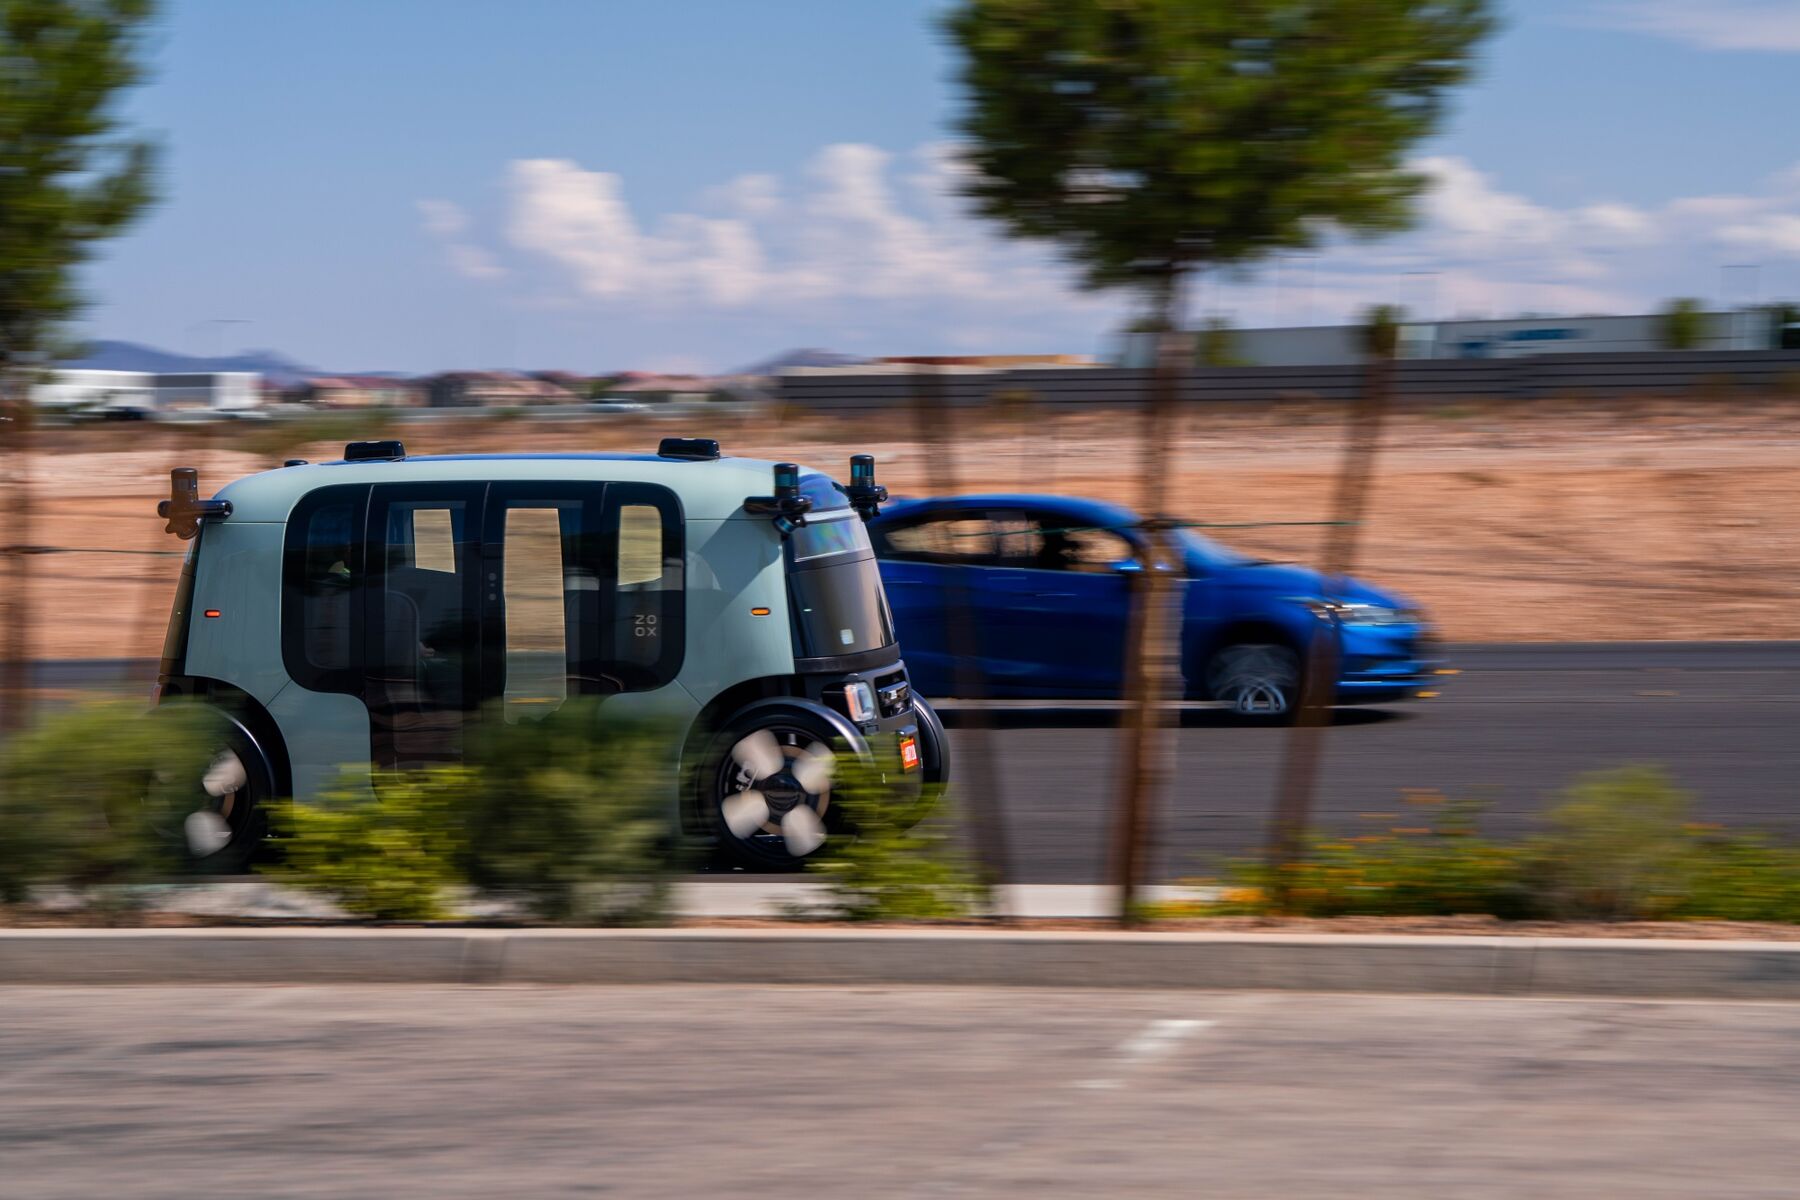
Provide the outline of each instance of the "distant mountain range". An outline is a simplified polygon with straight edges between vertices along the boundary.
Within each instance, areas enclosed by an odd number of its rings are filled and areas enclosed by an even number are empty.
[[[103,340],[86,343],[81,357],[60,364],[64,368],[168,373],[257,372],[284,386],[320,372],[272,350],[253,350],[225,356],[195,356],[170,352],[132,342]]]
[[[771,376],[786,368],[805,367],[832,367],[857,365],[868,362],[867,358],[843,354],[816,348],[803,348],[789,351],[730,373],[735,375]]]
[[[274,350],[253,350],[225,356],[200,356],[181,354],[127,341],[99,340],[87,343],[81,356],[60,364],[64,368],[165,373],[257,372],[284,388],[308,376],[331,373],[298,362]],[[815,348],[793,349],[730,374],[769,377],[789,367],[820,367],[858,365],[868,359]],[[357,374],[404,376],[405,372],[365,371]]]

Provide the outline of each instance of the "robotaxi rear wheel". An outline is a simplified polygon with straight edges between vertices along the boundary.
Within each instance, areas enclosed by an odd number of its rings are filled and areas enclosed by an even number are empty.
[[[204,874],[236,874],[245,871],[268,833],[268,809],[275,788],[267,757],[251,736],[235,721],[221,711],[209,736],[206,752],[189,779],[161,772],[147,781],[141,812],[134,814],[108,813],[110,820],[135,819],[168,847],[172,856]]]

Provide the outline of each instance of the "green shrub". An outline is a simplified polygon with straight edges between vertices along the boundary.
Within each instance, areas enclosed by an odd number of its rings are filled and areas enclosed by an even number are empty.
[[[1580,777],[1545,816],[1551,831],[1527,842],[1526,886],[1532,895],[1534,908],[1555,919],[1653,920],[1671,914],[1687,892],[1698,846],[1689,819],[1692,796],[1676,788],[1661,769],[1641,766],[1597,772]]]
[[[666,908],[669,863],[668,791],[673,752],[666,730],[652,725],[600,718],[595,701],[571,700],[546,716],[509,725],[503,706],[491,706],[469,737],[465,764],[377,776],[373,791],[347,784],[317,806],[297,806],[290,823],[294,837],[281,876],[292,884],[332,896],[351,913],[387,919],[443,918],[448,888],[464,885],[512,898],[538,919],[577,923],[645,922],[660,917]]]
[[[1285,869],[1290,915],[1317,917],[1362,915],[1413,916],[1468,914],[1561,920],[1725,920],[1800,923],[1800,850],[1754,835],[1730,834],[1689,822],[1691,798],[1654,767],[1628,767],[1581,776],[1546,815],[1549,831],[1514,845],[1475,836],[1476,807],[1450,804],[1428,826],[1396,829],[1385,835],[1313,840],[1304,859]],[[1201,907],[1207,914],[1269,913],[1276,892],[1263,862],[1232,863],[1220,881],[1221,900]],[[1193,905],[1164,908],[1164,916],[1189,913]],[[1436,805],[1430,797],[1413,803]]]
[[[462,803],[466,834],[462,854],[467,877],[477,887],[518,897],[537,918],[560,922],[642,923],[659,919],[666,910],[671,863],[669,815],[675,752],[667,727],[603,716],[598,701],[571,699],[544,717],[508,725],[496,708],[470,740],[468,759],[478,773]]]
[[[1364,915],[1414,916],[1480,914],[1510,917],[1519,915],[1523,904],[1519,884],[1521,856],[1517,848],[1477,837],[1473,828],[1478,810],[1473,804],[1446,804],[1428,825],[1396,828],[1385,834],[1312,840],[1304,859],[1283,868],[1290,914],[1317,917]],[[1247,861],[1231,865],[1224,880],[1224,900],[1218,911],[1267,912],[1276,890],[1267,864]],[[1417,803],[1434,807],[1442,802],[1428,797]]]
[[[1687,872],[1685,893],[1667,913],[1673,918],[1800,923],[1800,849],[1778,846],[1756,835],[1697,834]]]
[[[808,862],[808,869],[825,877],[828,897],[825,914],[847,921],[951,919],[967,915],[985,903],[985,893],[970,869],[947,848],[947,836],[936,822],[921,820],[943,802],[939,788],[922,795],[911,786],[884,779],[882,771],[840,747],[832,797],[853,827],[853,836],[836,840],[825,854]]]
[[[465,767],[442,767],[376,776],[373,789],[350,779],[315,805],[293,805],[286,818],[290,838],[284,864],[274,872],[285,883],[326,895],[351,914],[386,920],[427,920],[447,917],[446,890],[462,882],[460,863],[464,850],[464,809],[469,797],[480,789],[476,773]]]
[[[142,818],[147,797],[157,786],[178,787],[203,775],[210,746],[205,713],[191,706],[167,705],[147,715],[141,704],[115,701],[85,705],[53,714],[0,745],[0,900],[20,901],[31,886],[137,882],[172,870],[180,860],[167,843],[154,835]]]

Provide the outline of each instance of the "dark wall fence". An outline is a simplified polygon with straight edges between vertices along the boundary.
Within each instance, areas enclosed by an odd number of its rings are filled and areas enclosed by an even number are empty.
[[[1399,396],[1419,400],[1591,398],[1595,399],[1690,395],[1703,398],[1782,394],[1800,396],[1800,350],[1663,352],[1639,354],[1563,354],[1505,359],[1404,361],[1396,365]],[[942,374],[940,381],[945,402],[952,406],[982,406],[1004,391],[1027,391],[1035,403],[1077,406],[1135,405],[1145,394],[1148,372],[1138,368],[1071,368]],[[1182,401],[1344,400],[1356,396],[1362,386],[1363,368],[1356,364],[1324,366],[1196,368],[1182,381]],[[919,388],[914,377],[904,372],[781,376],[777,391],[781,401],[818,411],[880,408],[908,403]]]

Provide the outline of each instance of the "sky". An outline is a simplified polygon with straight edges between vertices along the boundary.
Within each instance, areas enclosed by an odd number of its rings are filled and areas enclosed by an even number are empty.
[[[800,346],[857,354],[1104,353],[1130,308],[1122,296],[1081,292],[1052,248],[1011,242],[967,213],[957,194],[954,57],[936,30],[937,0],[168,0],[149,48],[153,79],[124,103],[129,118],[163,143],[162,202],[90,267],[85,334],[204,354],[268,347],[320,369],[425,371],[485,367],[721,372]],[[1721,305],[1800,296],[1800,147],[1789,130],[1800,101],[1800,0],[1512,0],[1474,83],[1458,94],[1444,130],[1415,154],[1432,183],[1413,231],[1368,244],[1335,244],[1200,287],[1196,309],[1246,327],[1337,322],[1376,302],[1397,302],[1419,317],[1646,311],[1677,294]]]

